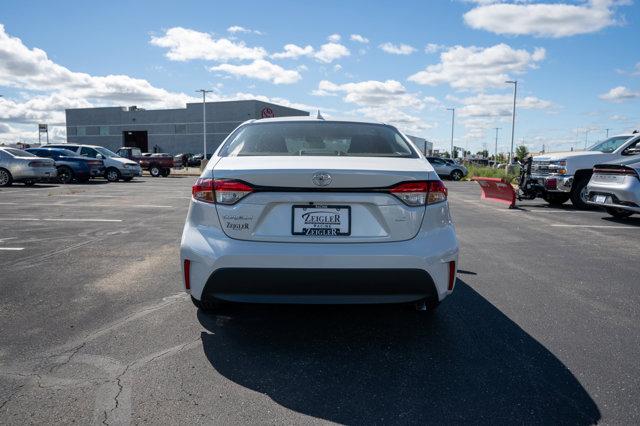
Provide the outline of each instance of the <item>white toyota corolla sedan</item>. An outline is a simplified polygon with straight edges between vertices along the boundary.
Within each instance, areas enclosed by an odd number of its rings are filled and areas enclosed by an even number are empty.
[[[185,288],[196,305],[205,310],[213,310],[223,302],[341,304],[372,303],[415,303],[418,309],[433,309],[454,289],[458,251],[458,244],[447,201],[447,189],[429,163],[409,140],[393,126],[377,123],[287,117],[247,121],[233,131],[220,146],[192,188],[192,198],[182,237],[180,254]]]

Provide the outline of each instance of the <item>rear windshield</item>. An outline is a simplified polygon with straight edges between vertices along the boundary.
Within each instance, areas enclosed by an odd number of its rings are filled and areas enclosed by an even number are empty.
[[[278,122],[274,123],[258,123],[246,125],[233,134],[220,152],[220,156],[344,156],[370,157],[401,157],[416,158],[417,154],[397,131],[391,127],[385,125],[358,123],[336,122]]]
[[[4,151],[15,157],[35,157],[37,156],[29,152],[18,149],[9,148],[5,148]]]

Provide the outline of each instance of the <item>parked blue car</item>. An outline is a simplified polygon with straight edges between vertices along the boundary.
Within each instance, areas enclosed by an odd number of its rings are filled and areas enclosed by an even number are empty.
[[[74,181],[84,183],[93,177],[103,177],[105,168],[102,160],[81,156],[69,150],[58,148],[30,148],[25,150],[39,157],[46,157],[54,160],[57,171],[57,178],[60,183],[69,183]]]

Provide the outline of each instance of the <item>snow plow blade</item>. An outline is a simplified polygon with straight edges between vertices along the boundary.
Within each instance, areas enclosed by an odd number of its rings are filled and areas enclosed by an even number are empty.
[[[515,207],[516,197],[516,193],[512,185],[505,178],[487,178],[477,177],[472,179],[478,182],[482,191],[481,199],[486,199],[508,204],[510,209]]]

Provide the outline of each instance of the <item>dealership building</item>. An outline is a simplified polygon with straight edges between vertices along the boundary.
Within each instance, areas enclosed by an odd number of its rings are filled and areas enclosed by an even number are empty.
[[[87,144],[103,146],[114,151],[123,146],[138,147],[144,152],[164,152],[173,154],[184,153],[201,153],[203,149],[203,103],[187,103],[186,108],[155,110],[148,110],[135,107],[110,107],[71,109],[66,109],[67,143]],[[208,153],[212,153],[230,132],[245,120],[271,117],[294,116],[308,116],[310,112],[256,100],[238,100],[240,101],[206,102],[206,129]]]

